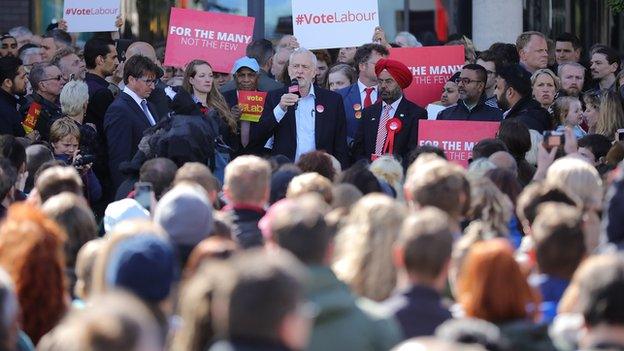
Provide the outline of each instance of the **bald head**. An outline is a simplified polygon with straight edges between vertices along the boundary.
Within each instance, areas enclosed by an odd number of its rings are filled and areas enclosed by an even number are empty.
[[[515,175],[517,175],[517,164],[515,160],[511,154],[505,151],[499,151],[494,153],[489,157],[489,161],[495,164],[497,168],[503,169],[507,170],[511,172]]]
[[[144,42],[134,42],[127,48],[126,53],[126,60],[133,56],[139,55],[147,57],[155,63],[159,64],[158,59],[157,61],[155,50],[151,44]]]

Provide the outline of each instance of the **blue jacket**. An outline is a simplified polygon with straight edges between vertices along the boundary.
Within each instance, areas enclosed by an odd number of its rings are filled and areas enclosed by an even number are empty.
[[[394,315],[400,324],[405,338],[408,339],[413,337],[433,335],[437,327],[447,320],[453,318],[448,309],[442,305],[440,293],[431,288],[418,285],[414,285],[407,290],[391,297],[382,303],[389,313]]]
[[[364,107],[363,106],[357,82],[347,87],[336,91],[338,93],[342,96],[346,118],[347,136],[347,144],[351,147],[353,140],[354,140],[361,121],[361,113]],[[356,118],[356,112],[360,112],[359,118]]]

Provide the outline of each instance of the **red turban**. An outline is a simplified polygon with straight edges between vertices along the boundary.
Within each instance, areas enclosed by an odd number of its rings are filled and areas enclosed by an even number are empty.
[[[375,74],[378,76],[385,68],[401,88],[404,89],[408,87],[411,83],[413,79],[413,75],[412,74],[405,64],[395,60],[382,58],[376,63],[375,68]]]

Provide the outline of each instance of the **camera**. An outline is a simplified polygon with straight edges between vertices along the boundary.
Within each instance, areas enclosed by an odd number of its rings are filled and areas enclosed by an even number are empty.
[[[624,129],[618,129],[616,133],[616,140],[619,141],[624,141]]]
[[[545,147],[549,150],[553,148],[553,147],[557,148],[563,146],[565,142],[565,137],[563,132],[553,131],[545,131],[543,135],[544,137],[544,143]]]
[[[92,163],[96,161],[96,156],[94,155],[83,155],[82,157],[75,160],[74,159],[73,166],[76,167],[81,167],[88,164]]]

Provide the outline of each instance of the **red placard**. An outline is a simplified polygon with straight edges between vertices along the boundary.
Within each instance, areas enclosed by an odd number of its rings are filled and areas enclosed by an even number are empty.
[[[172,8],[170,17],[164,65],[169,66],[182,67],[194,59],[202,59],[208,61],[216,72],[229,73],[235,60],[246,55],[246,47],[252,40],[255,19],[251,17],[246,17],[220,13],[216,13],[176,8]]]
[[[500,125],[499,122],[458,121],[419,120],[418,141],[418,146],[427,145],[434,146],[444,150],[448,160],[466,167],[468,166],[468,160],[472,155],[472,149],[477,142],[483,139],[495,137]]]
[[[431,47],[405,48],[394,48],[390,49],[390,58],[397,60],[405,64],[409,68],[413,75],[413,81],[409,87],[404,90],[405,96],[410,100],[423,107],[432,102],[439,101],[444,85],[449,78],[464,65],[465,61],[463,46],[435,46]]]
[[[252,122],[258,122],[260,118],[263,111],[264,104],[267,92],[255,91],[238,91],[238,103],[242,111],[241,120]]]

